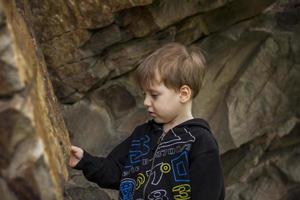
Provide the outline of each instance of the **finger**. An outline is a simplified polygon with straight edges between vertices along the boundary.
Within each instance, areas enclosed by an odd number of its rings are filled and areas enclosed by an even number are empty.
[[[71,146],[71,151],[73,152],[77,152],[80,148],[75,146]]]

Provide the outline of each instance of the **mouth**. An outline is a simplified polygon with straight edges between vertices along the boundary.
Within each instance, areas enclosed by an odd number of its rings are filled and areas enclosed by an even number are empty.
[[[150,111],[148,111],[149,115],[154,116],[155,116],[155,113]]]

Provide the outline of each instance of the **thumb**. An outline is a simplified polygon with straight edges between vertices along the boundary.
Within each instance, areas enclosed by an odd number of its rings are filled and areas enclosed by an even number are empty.
[[[74,146],[72,144],[70,151],[71,149],[71,154],[75,156],[76,158],[81,159],[83,155],[83,151],[80,147]]]
[[[72,153],[76,153],[82,150],[80,147],[74,146],[72,145],[70,149]]]

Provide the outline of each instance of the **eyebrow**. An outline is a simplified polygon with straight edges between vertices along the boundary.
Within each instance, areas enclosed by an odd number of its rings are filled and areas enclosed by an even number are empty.
[[[150,89],[146,89],[145,91],[154,92],[160,92],[158,90],[152,89],[148,88]]]

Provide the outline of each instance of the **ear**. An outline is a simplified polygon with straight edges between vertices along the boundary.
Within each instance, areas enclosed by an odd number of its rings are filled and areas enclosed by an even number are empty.
[[[185,103],[190,100],[192,95],[192,91],[190,87],[188,85],[184,85],[180,87],[179,92],[180,101],[181,103]]]

